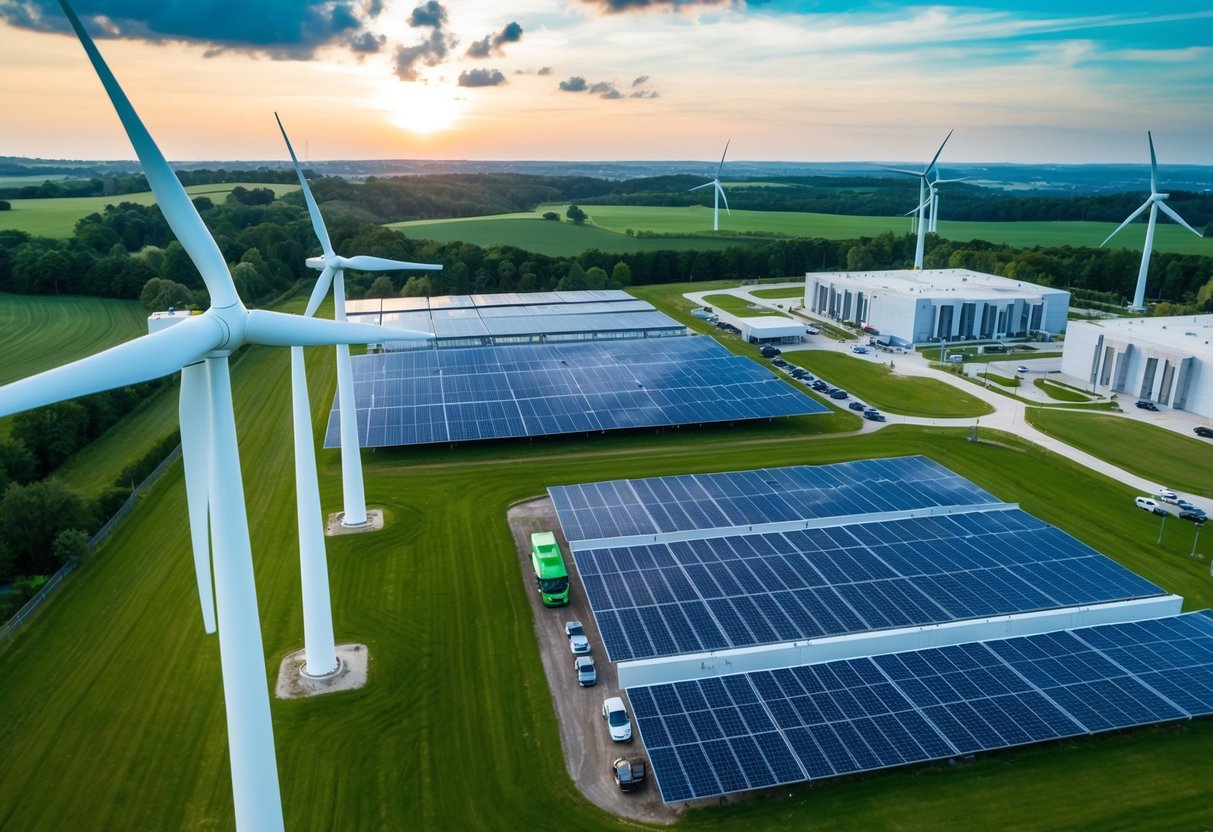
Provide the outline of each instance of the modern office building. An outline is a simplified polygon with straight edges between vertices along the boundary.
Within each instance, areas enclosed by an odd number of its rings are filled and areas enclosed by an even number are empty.
[[[961,269],[899,271],[806,273],[805,310],[822,317],[873,328],[900,345],[998,339],[1039,335],[1056,336],[1066,329],[1070,293],[1018,280]]]
[[[1213,315],[1154,318],[1126,318],[1070,323],[1063,351],[1062,372],[1082,381],[1097,391],[1122,393],[1213,418]]]

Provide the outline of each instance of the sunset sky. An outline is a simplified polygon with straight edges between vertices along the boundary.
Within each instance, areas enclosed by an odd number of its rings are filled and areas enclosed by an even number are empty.
[[[1161,163],[1213,164],[1213,12],[1205,2],[1144,3],[1121,0],[991,0],[965,5],[797,0],[740,3],[655,0],[412,0],[327,0],[79,0],[75,7],[169,159],[278,159],[285,155],[272,115],[278,110],[299,152],[311,160],[379,158],[633,160],[717,159],[726,139],[732,138],[731,159],[803,161],[926,160],[950,128],[956,130],[944,158],[956,162],[1145,162],[1145,129],[1153,129]],[[0,0],[0,104],[4,113],[0,155],[126,160],[134,155],[58,5],[46,0]]]

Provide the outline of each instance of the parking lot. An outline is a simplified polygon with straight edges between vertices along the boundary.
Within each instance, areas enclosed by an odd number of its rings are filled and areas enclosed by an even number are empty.
[[[567,543],[560,530],[551,501],[546,496],[510,507],[508,518],[535,623],[536,636],[555,711],[567,770],[577,787],[592,802],[610,813],[650,823],[671,824],[677,820],[678,812],[662,803],[650,766],[648,782],[637,792],[622,794],[613,780],[610,765],[617,756],[649,758],[644,750],[633,718],[633,741],[624,744],[611,741],[601,713],[603,700],[611,696],[625,696],[619,688],[616,670],[607,657]],[[544,608],[536,589],[530,554],[530,535],[537,531],[551,531],[556,534],[570,578],[570,603],[563,607]],[[564,631],[564,622],[573,619],[580,620],[591,643],[598,679],[594,687],[580,688],[574,673],[574,658]]]

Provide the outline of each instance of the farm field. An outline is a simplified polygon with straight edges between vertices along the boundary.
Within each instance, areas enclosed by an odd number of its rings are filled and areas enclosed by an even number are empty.
[[[566,205],[541,205],[535,212],[433,221],[416,221],[390,224],[412,238],[468,242],[484,246],[512,245],[552,256],[573,256],[593,247],[611,253],[658,250],[713,249],[764,241],[764,234],[835,239],[850,239],[890,232],[900,235],[912,232],[909,217],[870,217],[784,212],[739,211],[721,215],[721,233],[712,233],[712,209],[698,206],[682,208],[582,205],[590,219],[583,227],[540,220],[543,211],[555,211],[563,216]],[[1049,245],[1098,246],[1117,226],[1112,223],[1070,222],[1023,222],[1017,223],[951,222],[941,219],[938,232],[945,238],[961,241],[976,239],[1019,246]],[[1213,256],[1213,243],[1198,238],[1176,225],[1161,222],[1156,229],[1155,250]],[[1140,250],[1144,242],[1144,224],[1136,223],[1117,236],[1116,245]],[[627,236],[627,229],[672,235],[668,237],[647,238]]]
[[[0,230],[20,230],[34,235],[61,238],[70,237],[78,220],[92,213],[101,212],[107,205],[128,202],[149,206],[155,202],[152,192],[108,196],[46,199],[10,199],[12,210],[0,211]],[[220,201],[235,188],[242,185],[246,188],[271,188],[278,197],[299,189],[299,185],[243,183],[226,183],[191,186],[185,189],[192,196],[206,196],[215,201]]]
[[[378,452],[366,456],[368,498],[387,510],[389,527],[379,534],[330,538],[328,547],[337,638],[370,645],[371,680],[365,689],[314,700],[272,703],[288,829],[353,829],[635,829],[585,802],[566,774],[533,627],[561,626],[559,609],[534,622],[504,516],[508,507],[555,484],[923,453],[1071,533],[1202,608],[1213,603],[1207,563],[1189,558],[1192,528],[1169,523],[1162,546],[1155,545],[1156,526],[1146,514],[1121,510],[1134,492],[1003,434],[973,445],[965,431],[891,427],[866,437],[810,437],[808,418],[747,427]],[[232,812],[216,640],[202,634],[190,558],[181,472],[177,466],[147,495],[142,506],[18,639],[0,652],[0,712],[21,717],[0,722],[7,771],[0,783],[0,829],[230,829]],[[1205,720],[986,755],[965,766],[927,765],[770,792],[689,813],[679,827],[766,831],[810,822],[820,829],[939,829],[1112,827],[1197,828],[1213,823],[1207,796],[1213,721]],[[234,372],[237,421],[244,462],[268,674],[302,639],[288,415],[287,351],[253,347]],[[323,426],[335,377],[331,349],[308,351],[314,423]],[[340,507],[339,453],[320,451],[322,502],[327,512]],[[68,782],[76,799],[61,799]]]

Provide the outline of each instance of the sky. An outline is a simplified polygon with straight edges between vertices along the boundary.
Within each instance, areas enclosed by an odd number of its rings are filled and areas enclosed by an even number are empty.
[[[1207,1],[976,0],[970,5],[814,0],[321,0],[77,0],[75,7],[165,155],[174,160],[260,160],[285,158],[274,117],[278,111],[302,159],[704,160],[713,167],[728,140],[730,158],[753,160],[927,162],[949,130],[956,130],[940,162],[1104,163],[1148,161],[1145,130],[1152,129],[1160,164],[1213,164],[1213,13]],[[131,159],[134,155],[56,0],[0,0],[0,155],[79,159]]]

